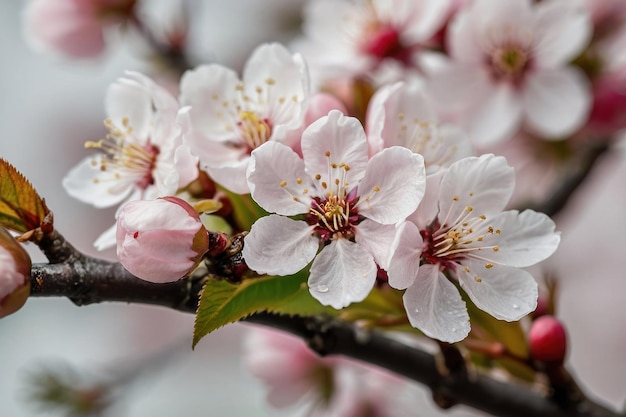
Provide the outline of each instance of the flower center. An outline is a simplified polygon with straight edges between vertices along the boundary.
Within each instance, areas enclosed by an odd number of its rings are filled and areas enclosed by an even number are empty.
[[[361,46],[363,52],[381,61],[387,58],[394,59],[406,65],[410,65],[410,48],[408,48],[402,43],[398,30],[387,24],[376,22],[367,25]]]
[[[85,143],[85,148],[95,148],[103,151],[98,163],[95,159],[92,163],[99,166],[100,172],[112,174],[107,180],[118,180],[122,179],[133,183],[139,188],[143,190],[154,183],[153,173],[159,153],[159,148],[148,141],[142,145],[128,141],[128,136],[132,134],[132,129],[129,125],[128,119],[124,118],[122,122],[123,130],[114,125],[110,119],[105,120],[105,125],[110,132],[105,138],[95,142],[89,141]],[[93,182],[100,182],[106,178],[96,177]]]
[[[250,152],[264,143],[270,138],[272,131],[271,121],[266,118],[260,118],[254,111],[239,111],[239,120],[237,123],[242,138],[250,151]]]
[[[309,213],[308,218],[310,224],[316,224],[315,232],[319,235],[322,241],[328,241],[334,238],[342,237],[348,239],[354,239],[354,226],[358,223],[359,219],[358,210],[354,205],[356,202],[356,193],[352,193],[347,196],[330,195],[325,201],[314,197]]]
[[[500,238],[502,231],[488,224],[487,217],[483,214],[476,216],[471,206],[466,206],[458,218],[448,223],[447,217],[442,223],[436,222],[427,229],[420,232],[424,241],[423,259],[429,264],[439,264],[444,268],[449,268],[453,269],[456,262],[465,258],[472,258],[485,261],[485,269],[494,267],[482,254],[486,249],[498,253],[499,247],[495,244]]]
[[[314,197],[307,217],[309,224],[316,225],[315,231],[323,242],[339,238],[354,239],[354,228],[360,220],[356,204],[358,200],[356,186],[348,192],[347,174],[350,170],[350,166],[344,162],[336,163],[331,161],[331,151],[326,151],[325,155],[328,160],[328,171],[327,178],[330,183],[324,181],[321,174],[317,174],[314,178],[325,193],[325,197]]]
[[[497,79],[505,79],[516,82],[520,80],[529,64],[529,55],[527,50],[521,47],[514,45],[505,45],[494,49],[491,53],[490,60],[493,76]]]

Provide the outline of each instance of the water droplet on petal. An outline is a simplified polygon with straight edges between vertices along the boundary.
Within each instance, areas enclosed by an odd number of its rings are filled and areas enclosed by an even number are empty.
[[[419,313],[419,309],[416,308],[414,311],[415,313]]]
[[[325,285],[318,285],[316,288],[317,291],[321,293],[325,293],[329,291],[329,287]]]
[[[454,326],[451,330],[452,332],[456,332],[457,330]]]
[[[519,310],[519,305],[515,304],[514,305],[513,303],[512,308],[517,310],[518,308]]]

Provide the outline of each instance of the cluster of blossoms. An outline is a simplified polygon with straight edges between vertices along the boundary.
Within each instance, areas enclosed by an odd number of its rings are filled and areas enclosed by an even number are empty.
[[[88,158],[70,172],[63,183],[70,194],[100,207],[127,201],[118,212],[116,229],[105,232],[96,243],[103,248],[117,240],[118,255],[125,267],[141,278],[158,282],[178,279],[193,271],[210,247],[206,228],[192,206],[194,199],[185,189],[198,175],[198,164],[213,181],[233,193],[247,194],[270,214],[255,221],[244,241],[243,256],[248,267],[259,274],[291,275],[310,265],[308,284],[311,295],[321,303],[339,309],[364,300],[386,273],[389,286],[405,291],[404,302],[410,322],[427,335],[446,341],[461,341],[469,332],[469,315],[455,285],[459,283],[476,305],[501,320],[516,320],[535,309],[538,288],[528,273],[514,268],[530,266],[551,255],[560,241],[551,220],[537,212],[502,212],[513,190],[513,172],[504,158],[491,155],[473,158],[467,137],[455,126],[440,122],[428,96],[417,82],[400,82],[381,88],[371,100],[364,128],[360,121],[341,112],[341,105],[323,96],[310,95],[307,69],[303,59],[277,44],[260,45],[247,63],[242,80],[232,70],[216,64],[198,67],[182,75],[179,100],[144,76],[132,72],[112,85],[107,95],[107,138],[87,145],[102,152]]]
[[[187,70],[180,79],[177,97],[145,76],[131,71],[110,86],[106,98],[107,138],[86,145],[100,152],[83,160],[62,182],[70,195],[100,208],[120,204],[116,225],[99,236],[95,246],[102,249],[116,245],[118,257],[127,269],[142,279],[157,282],[178,280],[191,274],[213,250],[203,200],[227,219],[234,197],[268,212],[243,231],[230,219],[228,232],[247,232],[241,253],[250,272],[244,279],[254,279],[260,275],[287,276],[306,270],[310,295],[320,303],[338,310],[366,299],[375,286],[401,291],[407,321],[425,335],[446,342],[460,342],[471,333],[468,301],[497,319],[515,322],[536,309],[539,288],[526,268],[545,260],[558,248],[560,237],[551,218],[531,210],[510,210],[515,184],[514,165],[527,158],[499,146],[521,140],[536,153],[554,144],[574,148],[586,138],[611,133],[626,126],[626,54],[626,2],[619,0],[312,0],[304,10],[303,36],[292,44],[295,54],[277,43],[260,45],[251,55],[240,76],[230,68],[214,63]],[[135,19],[135,0],[64,1],[64,17],[51,32],[36,32],[45,0],[34,0],[26,16],[33,41],[75,56],[97,55],[104,45],[103,30],[121,19]],[[292,371],[319,379],[327,365],[309,358]],[[255,362],[258,374],[272,383],[272,357]],[[88,35],[75,51],[63,48],[65,38],[79,31]],[[308,386],[280,387],[300,395]],[[270,394],[272,403],[285,406],[285,401]]]

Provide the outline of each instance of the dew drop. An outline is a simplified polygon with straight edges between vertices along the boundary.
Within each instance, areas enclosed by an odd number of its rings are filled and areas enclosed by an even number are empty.
[[[419,313],[419,309],[417,307],[414,311],[415,313]]]
[[[519,309],[519,305],[515,304],[514,305],[513,303],[512,308],[516,310]]]
[[[325,293],[329,291],[329,290],[328,286],[324,285],[318,285],[316,288],[317,291],[321,293]]]
[[[457,330],[454,326],[451,330],[452,332],[456,332]]]

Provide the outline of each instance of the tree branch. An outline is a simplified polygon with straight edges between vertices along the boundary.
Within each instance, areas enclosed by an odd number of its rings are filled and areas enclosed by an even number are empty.
[[[324,317],[301,317],[283,316],[265,313],[258,313],[246,318],[246,322],[269,326],[304,338],[312,349],[322,355],[342,355],[375,365],[428,386],[432,390],[434,398],[444,398],[450,405],[463,404],[498,416],[517,417],[617,417],[617,414],[598,404],[586,399],[568,409],[562,408],[549,398],[525,386],[512,382],[504,382],[479,373],[452,372],[445,376],[439,371],[434,356],[419,349],[400,342],[380,332],[361,329],[356,325]],[[201,289],[206,278],[191,278],[163,284],[150,283],[134,277],[118,263],[110,262],[83,255],[66,242],[60,234],[55,232],[39,244],[53,264],[33,264],[31,275],[33,297],[66,297],[79,306],[109,301],[158,305],[189,313],[195,313]]]

